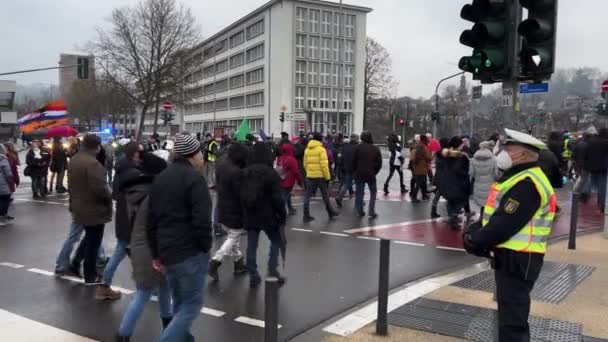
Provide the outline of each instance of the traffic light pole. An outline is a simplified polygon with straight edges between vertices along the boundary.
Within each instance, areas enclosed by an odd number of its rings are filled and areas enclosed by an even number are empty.
[[[519,1],[513,0],[510,7],[511,13],[510,17],[513,20],[510,24],[509,30],[516,33],[511,35],[510,34],[509,46],[510,60],[512,61],[511,70],[511,80],[503,82],[503,89],[511,89],[511,108],[510,115],[506,115],[505,126],[514,129],[514,125],[518,110],[519,77],[520,75],[520,59],[519,52],[521,49],[521,40],[520,35],[516,34],[518,27],[522,20],[522,7]]]
[[[435,112],[439,114],[439,98],[438,91],[441,84],[442,83],[447,80],[463,75],[465,72],[463,71],[440,80],[437,84],[436,86],[435,93]],[[439,118],[438,116],[437,120],[433,120],[433,138],[437,138],[437,123]]]
[[[2,73],[0,73],[0,76],[10,75],[17,74],[34,72],[50,70],[68,68],[75,68],[81,66],[78,64],[74,65],[72,65],[53,67],[43,68],[24,70],[17,71]]]

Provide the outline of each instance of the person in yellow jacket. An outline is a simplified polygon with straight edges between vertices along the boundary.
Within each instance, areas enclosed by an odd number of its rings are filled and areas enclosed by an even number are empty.
[[[328,183],[331,179],[331,175],[329,167],[329,163],[326,149],[322,145],[323,135],[317,132],[313,134],[313,139],[309,141],[304,153],[303,165],[306,175],[306,189],[304,201],[304,207],[303,222],[309,222],[315,219],[310,214],[309,206],[310,204],[310,199],[316,192],[318,188],[321,193],[324,203],[330,219],[339,215],[333,210],[329,202]]]
[[[507,137],[503,150],[497,157],[497,167],[505,172],[502,177],[492,186],[484,208],[481,222],[473,224],[465,231],[463,238],[465,249],[473,255],[490,257],[495,271],[496,295],[498,307],[499,342],[530,342],[530,332],[528,321],[530,306],[530,294],[541,270],[556,210],[556,196],[550,182],[539,166],[538,159],[540,149],[546,148],[544,143],[528,134],[506,129]]]

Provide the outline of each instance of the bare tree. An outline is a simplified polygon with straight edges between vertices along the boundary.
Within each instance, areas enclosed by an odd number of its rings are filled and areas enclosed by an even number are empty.
[[[389,52],[377,41],[368,37],[366,48],[366,58],[364,84],[364,125],[366,121],[368,113],[374,100],[381,98],[390,98],[398,83],[391,74],[392,62]]]
[[[133,7],[126,7],[113,10],[110,20],[111,27],[107,29],[99,28],[97,40],[90,45],[111,80],[122,87],[125,92],[138,105],[140,112],[137,134],[139,139],[143,131],[146,113],[154,107],[156,123],[158,119],[158,107],[164,96],[172,94],[179,94],[188,75],[192,72],[195,60],[186,57],[200,40],[200,34],[190,9],[182,5],[177,5],[175,0],[144,0]]]

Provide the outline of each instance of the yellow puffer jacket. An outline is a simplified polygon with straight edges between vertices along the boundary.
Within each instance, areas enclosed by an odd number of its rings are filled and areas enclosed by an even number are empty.
[[[319,141],[315,140],[311,140],[308,144],[305,151],[303,163],[307,178],[316,179],[321,179],[330,180],[331,176],[329,168],[327,153],[325,149]]]

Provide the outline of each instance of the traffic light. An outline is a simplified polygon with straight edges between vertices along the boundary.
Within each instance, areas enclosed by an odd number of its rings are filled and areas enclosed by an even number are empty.
[[[434,121],[439,121],[439,116],[440,116],[439,112],[433,112],[431,115],[431,120]]]
[[[608,104],[606,103],[602,103],[597,106],[596,107],[596,112],[598,115],[607,116],[608,116]]]
[[[466,4],[461,11],[460,17],[475,24],[472,28],[463,32],[460,37],[460,43],[473,48],[472,56],[462,57],[459,62],[459,68],[464,71],[472,73],[474,79],[486,84],[500,82],[510,78],[512,62],[509,50],[509,41],[511,37],[511,12],[505,1],[475,0],[470,4]]]
[[[171,123],[174,119],[174,114],[171,112],[167,111],[163,111],[162,114],[162,118],[164,125],[165,126],[166,126]]]
[[[557,0],[519,0],[521,5],[528,10],[528,18],[521,23],[518,28],[518,32],[523,38],[522,45],[522,49],[520,53],[521,67],[521,80],[537,82],[550,79],[555,67],[556,32],[557,20]]]
[[[84,57],[79,57],[77,60],[77,65],[78,63],[77,70],[77,78],[80,79],[88,79],[89,67],[89,62],[88,58]]]
[[[174,120],[174,114],[171,112],[167,112],[167,121],[169,124],[173,122],[172,121]]]
[[[405,124],[405,120],[403,118],[399,118],[398,123],[400,126],[404,126]]]
[[[285,114],[286,113],[282,112],[280,114],[280,122],[285,122]]]

